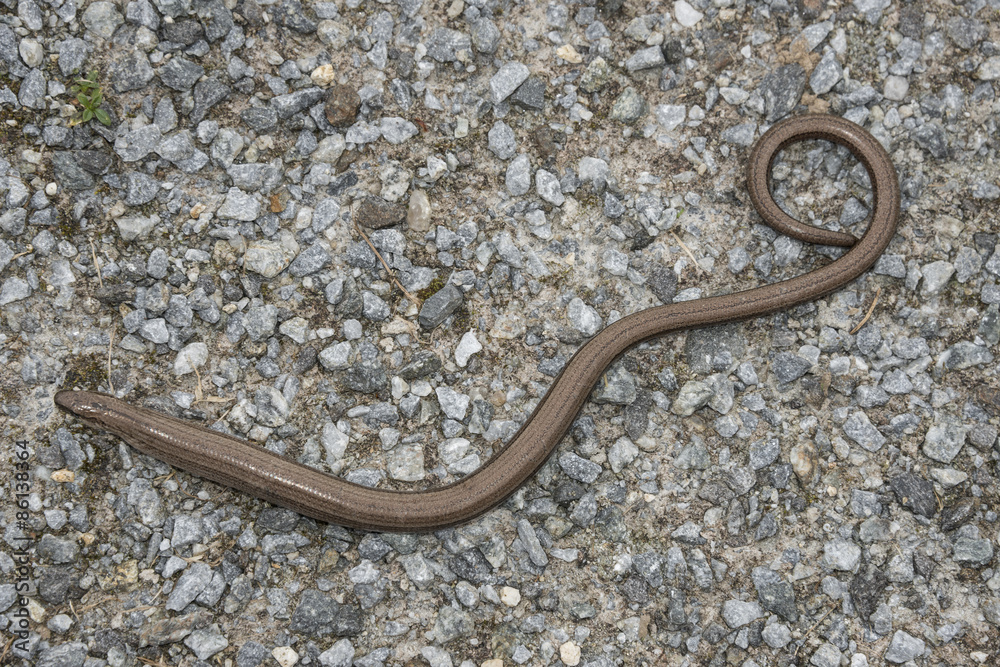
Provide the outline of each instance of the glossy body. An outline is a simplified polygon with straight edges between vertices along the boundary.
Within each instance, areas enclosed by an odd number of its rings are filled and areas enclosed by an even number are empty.
[[[469,521],[505,500],[544,464],[572,424],[590,392],[610,364],[633,345],[676,331],[752,318],[820,298],[857,278],[879,258],[895,232],[901,205],[897,175],[884,148],[863,128],[835,116],[804,115],[781,122],[764,134],[750,153],[747,183],[751,200],[764,221],[777,230],[803,241],[851,248],[842,257],[812,272],[788,280],[735,293],[651,308],[621,319],[601,331],[575,353],[527,421],[506,446],[479,470],[452,484],[424,491],[380,490],[361,486],[291,461],[242,440],[98,393],[62,391],[55,396],[56,403],[91,425],[117,435],[141,451],[177,467],[326,522],[375,531],[430,531]],[[783,212],[774,202],[769,191],[771,162],[785,145],[808,138],[828,140],[846,146],[864,164],[870,176],[874,203],[869,227],[861,239],[799,223]]]

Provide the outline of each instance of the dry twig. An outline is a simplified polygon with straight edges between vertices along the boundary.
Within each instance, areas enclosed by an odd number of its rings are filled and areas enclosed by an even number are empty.
[[[116,331],[116,326],[114,323],[109,337],[109,342],[107,358],[107,376],[109,391],[112,396],[115,392],[112,380],[112,357],[113,343]]]
[[[840,605],[834,603],[823,615],[823,616],[812,625],[803,636],[801,641],[796,649],[793,653],[793,656],[797,654],[800,648],[804,645],[806,641],[820,624]]]
[[[355,220],[354,227],[364,239],[383,265],[393,283],[397,286],[412,303],[419,305],[422,302],[409,293],[396,277],[394,273],[382,256]]]
[[[95,270],[99,281],[99,285],[103,288],[104,287],[101,272],[100,266],[98,258],[96,254],[96,249],[92,239],[88,239],[92,253],[92,259],[94,263]]]
[[[854,327],[850,332],[851,336],[855,334],[865,325],[872,315],[877,304],[881,293],[881,287],[878,287],[876,293],[870,306],[864,317],[859,324]]]
[[[682,249],[690,258],[699,274],[704,275],[704,271],[698,262],[692,251],[690,249],[680,238],[676,232],[670,231],[673,237]]]

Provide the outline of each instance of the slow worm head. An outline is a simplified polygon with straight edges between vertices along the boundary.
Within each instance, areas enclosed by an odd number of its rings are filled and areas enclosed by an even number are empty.
[[[424,491],[394,491],[361,486],[286,459],[245,441],[99,393],[60,391],[55,402],[91,426],[113,433],[141,451],[177,467],[324,521],[375,531],[429,531],[463,523],[499,505],[543,465],[572,424],[591,391],[609,365],[633,345],[680,330],[748,319],[817,299],[851,282],[872,266],[890,242],[899,218],[900,194],[896,173],[884,148],[871,134],[852,122],[835,116],[805,115],[779,122],[763,135],[750,154],[747,183],[751,201],[765,222],[779,231],[803,241],[850,248],[841,258],[806,274],[740,292],[655,307],[622,318],[598,333],[575,353],[520,430],[486,465],[456,482]],[[810,138],[828,140],[846,146],[863,163],[870,177],[874,204],[868,228],[860,240],[845,233],[805,225],[785,214],[773,200],[769,188],[771,165],[779,150],[791,143]]]

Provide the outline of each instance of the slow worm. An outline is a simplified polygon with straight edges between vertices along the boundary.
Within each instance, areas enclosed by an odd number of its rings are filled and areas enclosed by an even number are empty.
[[[872,266],[888,245],[896,229],[900,208],[900,191],[895,170],[886,151],[872,135],[854,123],[835,116],[803,115],[780,122],[768,130],[750,152],[747,181],[750,199],[765,222],[778,231],[803,241],[851,248],[837,260],[801,276],[731,294],[649,308],[626,317],[608,326],[577,350],[518,433],[487,464],[457,482],[425,491],[381,490],[358,485],[292,461],[239,439],[92,391],[59,391],[54,401],[90,426],[113,433],[144,453],[182,469],[322,521],[373,531],[430,531],[466,522],[500,504],[545,463],[576,417],[594,385],[611,363],[635,344],[676,331],[753,318],[820,298],[854,280]],[[861,238],[800,223],[779,209],[769,190],[771,165],[779,151],[789,144],[806,139],[828,140],[847,147],[867,169],[874,195],[870,224]]]

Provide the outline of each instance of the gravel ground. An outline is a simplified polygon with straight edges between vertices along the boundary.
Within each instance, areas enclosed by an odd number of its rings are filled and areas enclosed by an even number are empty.
[[[739,666],[996,665],[1000,659],[998,476],[1000,241],[997,235],[1000,2],[705,0],[548,3],[446,0],[299,2],[295,0],[0,0],[0,406],[6,458],[0,592],[4,664],[45,667],[152,665],[320,666],[683,665]],[[840,114],[867,127],[890,150],[903,190],[901,229],[873,271],[826,299],[754,321],[660,339],[635,348],[610,368],[551,461],[506,503],[466,526],[426,535],[379,535],[322,524],[168,467],[54,410],[52,396],[60,386],[99,389],[252,439],[309,465],[382,488],[431,488],[476,470],[513,434],[581,343],[618,318],[651,306],[739,290],[801,274],[839,254],[776,235],[751,211],[743,179],[749,147],[771,123],[807,110]],[[799,219],[860,233],[872,199],[864,168],[844,150],[816,140],[787,149],[773,172],[777,200]],[[82,120],[73,80],[96,69],[103,119]]]

